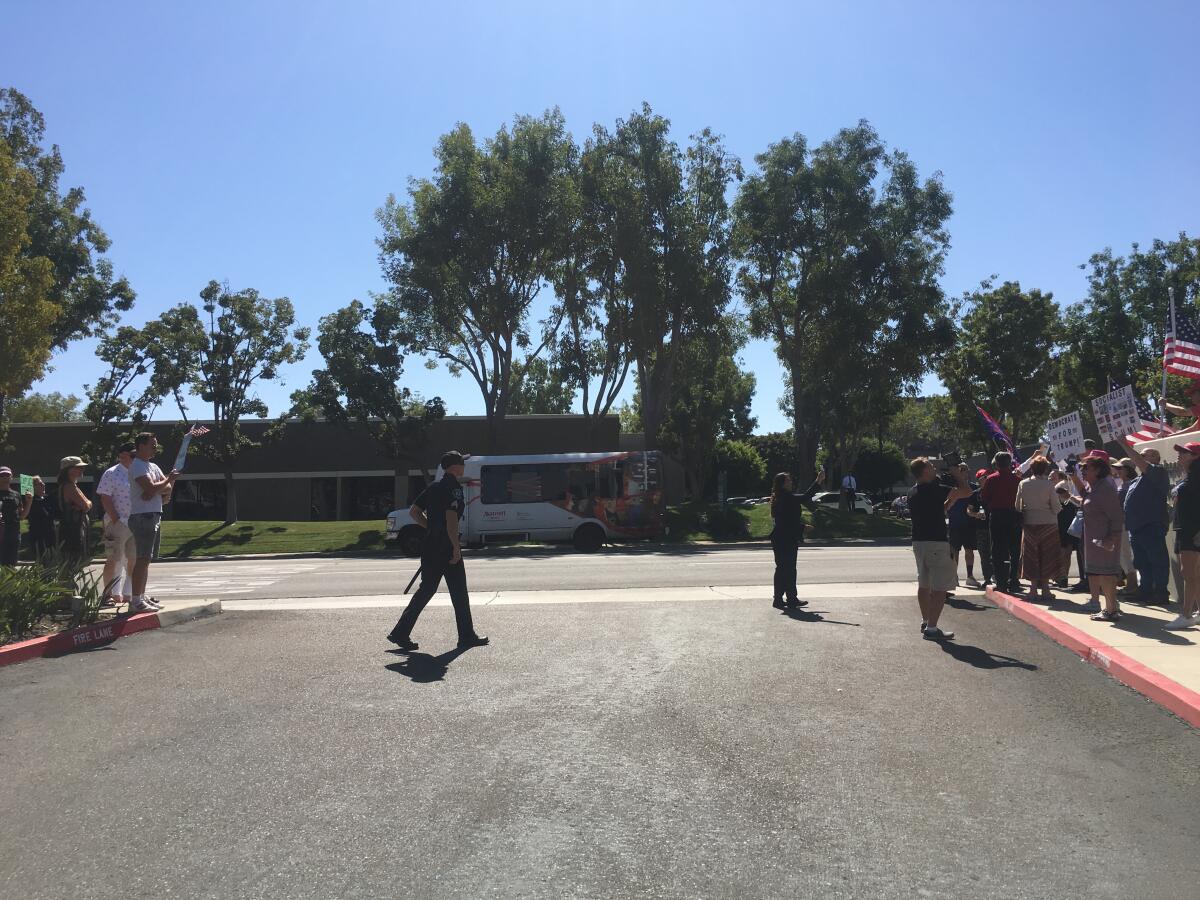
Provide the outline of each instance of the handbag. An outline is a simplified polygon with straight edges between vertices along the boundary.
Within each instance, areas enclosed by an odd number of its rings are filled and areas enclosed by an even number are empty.
[[[1074,519],[1068,527],[1067,532],[1068,535],[1077,539],[1081,539],[1083,535],[1083,512],[1079,511]]]

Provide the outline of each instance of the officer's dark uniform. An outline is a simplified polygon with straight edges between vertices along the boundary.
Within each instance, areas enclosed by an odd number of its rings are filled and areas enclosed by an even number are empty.
[[[444,578],[451,597],[456,619],[459,645],[479,641],[474,632],[464,565],[461,559],[454,566],[449,563],[454,550],[447,530],[446,511],[453,509],[461,520],[465,510],[463,489],[456,477],[447,472],[441,480],[431,485],[416,499],[415,504],[425,512],[428,524],[421,554],[421,583],[388,638],[397,643],[408,640],[419,616]]]

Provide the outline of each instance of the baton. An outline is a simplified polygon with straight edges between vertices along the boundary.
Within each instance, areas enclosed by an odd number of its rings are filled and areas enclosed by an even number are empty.
[[[407,595],[415,582],[420,575],[423,567],[419,566],[407,586],[403,591],[403,595]]]

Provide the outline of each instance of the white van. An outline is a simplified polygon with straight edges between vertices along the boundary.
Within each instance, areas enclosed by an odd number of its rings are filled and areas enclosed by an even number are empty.
[[[661,483],[661,455],[655,451],[610,452],[468,457],[463,482],[466,512],[460,524],[460,536],[467,546],[483,546],[490,541],[571,541],[580,552],[594,552],[611,539],[656,538],[664,532],[665,496]],[[389,513],[384,542],[409,556],[419,556],[425,530],[414,522],[407,507]]]

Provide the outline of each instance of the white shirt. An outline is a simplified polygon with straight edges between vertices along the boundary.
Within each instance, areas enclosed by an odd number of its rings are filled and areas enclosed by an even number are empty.
[[[139,477],[148,477],[152,481],[161,481],[163,477],[162,470],[155,464],[135,457],[128,471],[128,481],[131,497],[131,514],[150,513],[157,513],[161,514],[163,507],[161,494],[157,492],[148,500],[143,499],[143,487],[136,482]]]
[[[98,494],[110,497],[120,523],[126,524],[131,511],[131,488],[128,470],[119,462],[103,472],[97,488]]]
[[[856,490],[856,479],[851,475],[845,475],[842,480],[842,490]]]

